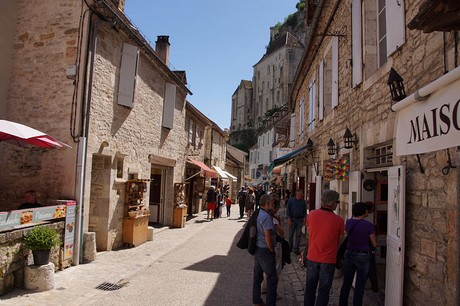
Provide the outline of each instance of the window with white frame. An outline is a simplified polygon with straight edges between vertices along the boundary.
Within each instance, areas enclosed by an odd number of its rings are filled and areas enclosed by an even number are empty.
[[[299,138],[302,139],[304,130],[304,117],[305,101],[303,97],[302,98],[299,105],[299,128],[298,130],[299,134]]]
[[[388,57],[401,47],[405,42],[405,17],[404,0],[352,0],[352,63],[353,67],[352,74],[352,83],[354,87],[361,83],[363,77],[368,78],[387,62]]]
[[[315,87],[315,81],[314,79],[310,82],[309,89],[309,115],[308,130],[309,132],[313,130],[314,129],[315,117],[316,100]]]
[[[318,85],[319,103],[319,111],[318,115],[320,120],[324,119],[338,104],[338,36],[333,36],[325,51],[324,56],[319,62],[318,73],[319,81]]]

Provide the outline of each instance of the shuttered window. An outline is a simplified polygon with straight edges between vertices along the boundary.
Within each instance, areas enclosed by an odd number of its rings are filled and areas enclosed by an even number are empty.
[[[388,56],[392,54],[400,47],[405,43],[405,15],[404,0],[386,0],[386,22],[387,42],[386,44],[387,48],[387,54]]]
[[[125,43],[123,45],[119,80],[118,89],[117,104],[133,108],[136,80],[139,56],[139,50],[136,46]]]
[[[303,137],[304,127],[304,121],[305,103],[304,98],[302,98],[299,107],[299,137],[301,138]]]
[[[315,80],[313,80],[310,82],[309,91],[309,117],[308,130],[309,132],[313,130],[314,129],[315,117],[316,100],[315,91]]]
[[[332,92],[331,93],[332,97],[331,98],[332,108],[334,108],[339,105],[338,104],[339,85],[338,82],[339,82],[338,77],[338,48],[339,40],[338,36],[334,36],[332,39],[332,80],[331,88]]]
[[[168,129],[172,129],[173,127],[174,111],[175,107],[176,93],[176,87],[174,84],[166,83],[164,101],[163,106],[163,110],[162,127],[164,127]]]
[[[324,116],[324,61],[320,60],[318,68],[318,98],[319,102],[318,115],[320,121],[323,120]]]
[[[361,11],[362,12],[361,0],[353,0],[352,3],[352,87],[355,87],[362,82],[362,21]]]
[[[290,131],[290,147],[293,147],[294,145],[295,137],[296,121],[296,117],[295,113],[293,113],[291,114]]]

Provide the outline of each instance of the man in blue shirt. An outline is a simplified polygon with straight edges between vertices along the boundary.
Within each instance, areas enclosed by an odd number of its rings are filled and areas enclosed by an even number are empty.
[[[254,256],[253,298],[253,303],[254,305],[276,305],[276,301],[278,278],[276,268],[275,252],[276,234],[274,227],[272,216],[270,215],[269,211],[274,209],[274,203],[273,198],[269,195],[266,194],[261,196],[260,201],[260,210],[257,219],[257,223],[256,250]],[[263,273],[265,273],[267,277],[267,293],[266,304],[265,304],[261,298],[261,285],[263,278]]]
[[[303,200],[304,195],[302,190],[297,190],[295,197],[289,198],[286,209],[286,217],[288,218],[289,230],[289,245],[296,255],[300,255],[299,249],[301,237],[301,231],[305,221],[306,213],[306,203],[304,199]],[[294,242],[294,232],[295,234],[295,245]]]

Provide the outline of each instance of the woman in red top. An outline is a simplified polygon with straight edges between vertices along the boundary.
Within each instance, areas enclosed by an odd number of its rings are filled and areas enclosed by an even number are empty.
[[[228,196],[227,195],[226,201],[227,217],[230,217],[230,212],[232,203],[233,203],[230,197]]]

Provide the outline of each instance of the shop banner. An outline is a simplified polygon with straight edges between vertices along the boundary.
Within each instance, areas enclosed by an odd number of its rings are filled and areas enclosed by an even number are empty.
[[[414,103],[398,111],[397,115],[396,132],[396,146],[395,151],[397,156],[413,154],[418,154],[440,150],[453,147],[460,145],[460,78],[451,84],[436,91],[423,101]]]
[[[66,205],[66,222],[65,226],[64,247],[64,259],[68,259],[72,257],[73,253],[74,245],[74,234],[76,210],[76,202],[74,201],[68,201]]]
[[[62,205],[58,205],[48,206],[37,208],[10,211],[8,212],[0,212],[0,231],[3,231],[30,226],[40,222],[63,218],[66,216],[66,204]]]

